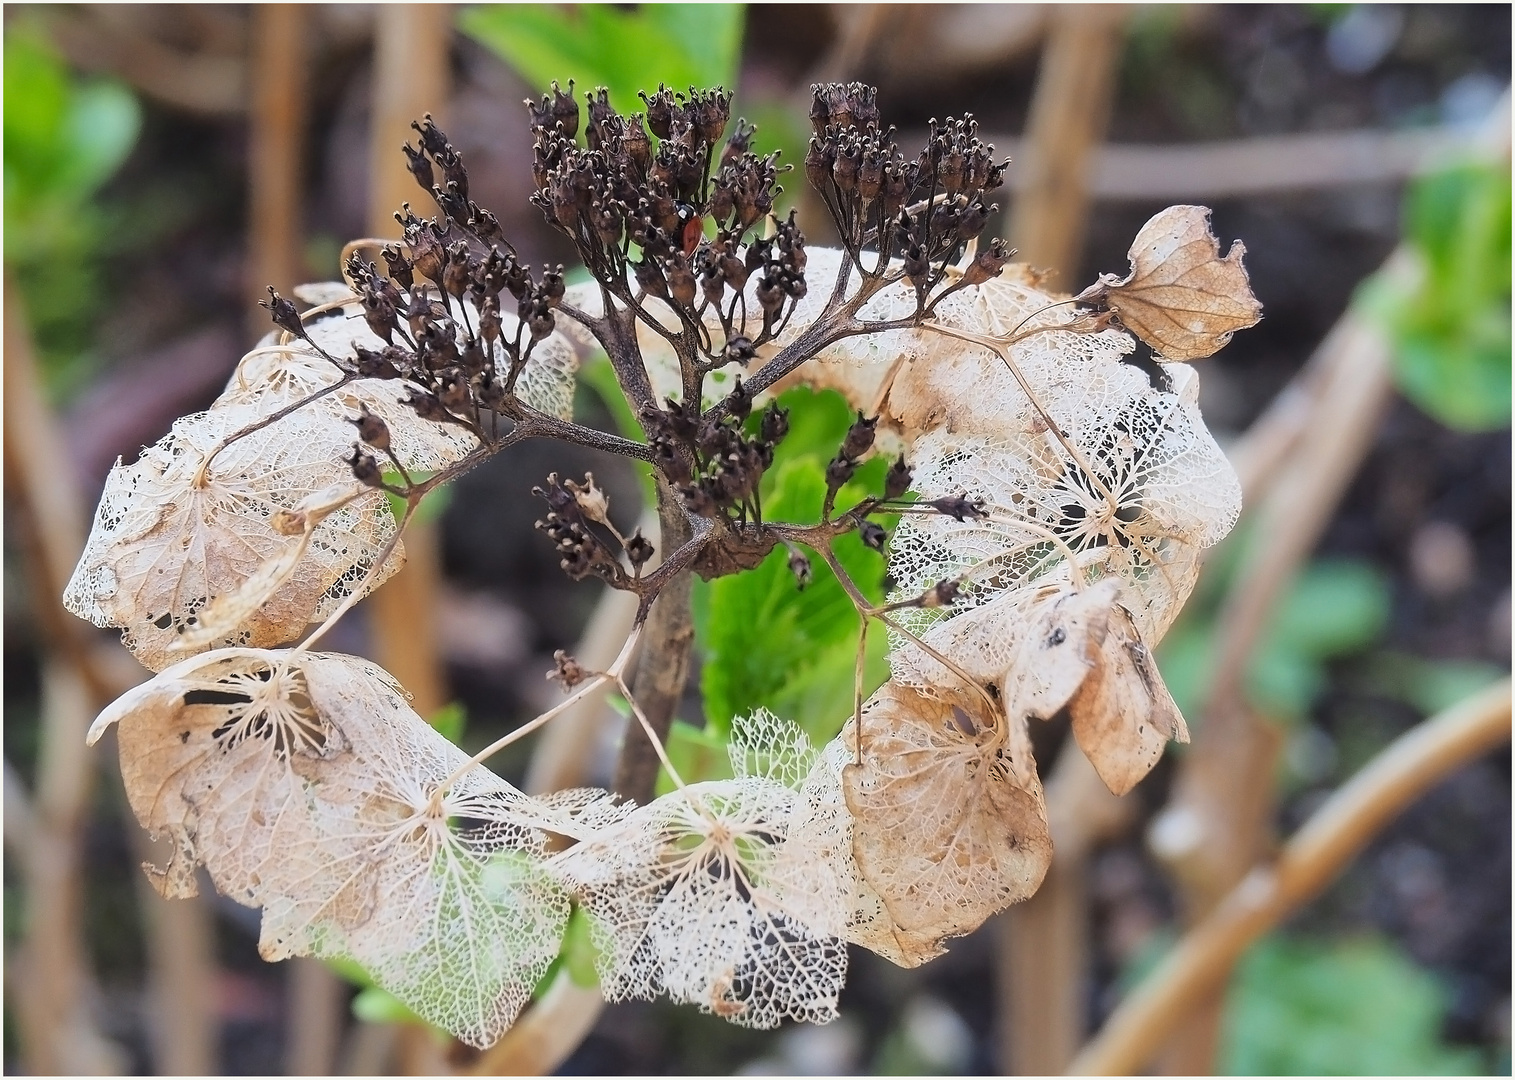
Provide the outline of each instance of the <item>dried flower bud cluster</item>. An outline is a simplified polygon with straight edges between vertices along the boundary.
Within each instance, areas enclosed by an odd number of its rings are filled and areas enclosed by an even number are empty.
[[[562,569],[573,581],[596,575],[614,587],[627,588],[653,553],[651,544],[638,534],[624,542],[608,518],[608,499],[595,484],[592,474],[587,474],[583,486],[572,480],[560,482],[556,473],[551,473],[545,487],[533,487],[532,493],[546,501],[550,512],[534,526],[553,540],[560,555]],[[618,558],[617,550],[625,554],[631,565],[629,574]]]
[[[710,368],[751,360],[757,347],[770,340],[806,290],[804,240],[790,215],[767,240],[756,237],[779,195],[777,153],[760,157],[749,149],[753,128],[740,121],[727,138],[731,96],[722,89],[675,94],[662,86],[653,96],[643,95],[646,112],[623,116],[613,108],[603,87],[589,96],[584,143],[575,140],[581,126],[571,87],[528,105],[535,139],[533,169],[536,190],[532,198],[549,223],[572,239],[588,269],[621,301],[639,309],[646,298],[664,302],[687,327],[706,317],[723,329],[719,340],[701,339],[700,350]],[[748,309],[749,282],[756,306]]]
[[[977,124],[971,117],[939,123],[933,119],[928,144],[913,160],[905,157],[893,140],[893,129],[881,130],[875,90],[860,83],[817,85],[811,112],[813,133],[804,164],[807,178],[821,195],[835,221],[844,246],[866,275],[882,276],[893,258],[901,260],[903,274],[915,287],[922,303],[967,245],[981,235],[998,205],[986,202],[986,195],[1002,185],[1004,164],[993,161],[993,148],[977,139]],[[989,257],[974,276],[986,275],[996,254],[1003,266],[1003,246],[996,241],[986,252]],[[877,256],[864,260],[864,249],[875,250]]]

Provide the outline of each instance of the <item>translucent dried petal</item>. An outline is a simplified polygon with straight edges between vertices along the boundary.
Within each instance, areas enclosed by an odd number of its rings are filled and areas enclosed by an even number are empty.
[[[779,900],[771,879],[787,865],[778,858],[787,846],[794,792],[771,780],[747,778],[698,784],[664,796],[587,841],[553,858],[554,870],[570,883],[590,919],[604,995],[610,1001],[666,995],[745,1026],[769,1028],[786,1019],[823,1023],[833,1018],[846,970],[846,949],[841,939],[808,924]],[[832,896],[829,910],[840,910],[839,896]]]
[[[946,951],[941,947],[924,947],[917,941],[907,948],[898,937],[898,930],[880,897],[861,875],[853,854],[853,822],[842,792],[842,770],[854,759],[854,752],[840,736],[823,747],[802,787],[791,819],[790,838],[795,850],[814,860],[813,866],[826,868],[824,875],[796,865],[797,873],[781,875],[774,888],[787,908],[807,912],[821,910],[837,902],[836,890],[840,892],[843,925],[839,932],[848,941],[873,951],[902,967],[915,967]]]
[[[854,819],[853,850],[861,875],[878,894],[897,928],[896,937],[908,953],[938,950],[944,939],[969,933],[992,914],[1035,893],[1050,862],[1051,847],[1042,792],[1022,729],[989,711],[977,697],[951,691],[930,692],[886,682],[865,707],[860,731],[861,761],[843,769],[844,796]]]
[[[793,722],[780,718],[766,708],[761,708],[746,716],[738,716],[733,719],[728,749],[735,775],[739,777],[755,777],[774,781],[792,789],[798,789],[811,772],[817,753],[803,729]]]
[[[255,618],[259,609],[269,601],[294,571],[308,550],[315,531],[326,517],[368,493],[363,485],[350,482],[320,490],[305,498],[291,511],[279,511],[269,520],[277,533],[299,536],[300,543],[282,550],[232,591],[216,596],[187,621],[180,635],[168,648],[170,653],[185,654],[201,651],[228,637]]]
[[[382,492],[369,491],[326,516],[307,541],[277,531],[273,519],[315,493],[352,477],[344,456],[351,450],[329,425],[294,414],[211,453],[258,417],[247,409],[225,408],[181,418],[166,436],[128,466],[118,462],[108,477],[88,542],[63,598],[70,611],[98,625],[123,628],[123,640],[145,666],[158,671],[178,658],[168,651],[183,629],[211,598],[235,590],[281,554],[306,542],[306,550],[284,581],[234,634],[212,644],[277,645],[297,637],[310,622],[326,617],[364,578],[396,527]],[[400,565],[403,556],[396,550],[379,576],[380,581]]]
[[[1141,228],[1130,250],[1131,273],[1123,280],[1106,275],[1082,297],[1102,303],[1166,361],[1188,361],[1211,356],[1228,342],[1235,331],[1257,324],[1262,309],[1252,292],[1242,260],[1246,247],[1237,239],[1223,259],[1210,225],[1210,208],[1198,206],[1172,206],[1156,215]]]
[[[1117,795],[1125,794],[1153,768],[1169,740],[1188,742],[1188,730],[1130,613],[1118,604],[1109,604],[1089,638],[1092,669],[1068,703],[1074,737],[1110,790]]]
[[[1193,402],[1196,386],[1192,379],[1175,380],[1175,393],[1154,388],[1140,371],[1117,361],[1074,358],[1063,375],[1048,378],[1044,405],[1061,438],[1035,413],[993,435],[968,430],[931,432],[918,440],[911,455],[916,489],[924,500],[964,494],[983,503],[987,518],[957,521],[945,516],[910,515],[902,519],[891,546],[891,569],[902,595],[917,594],[941,579],[971,572],[968,605],[1057,570],[1065,560],[1047,540],[1050,531],[1077,554],[1085,575],[1115,574],[1127,585],[1146,640],[1158,642],[1192,589],[1198,566],[1198,551],[1225,536],[1240,513],[1240,489],[1235,474],[1204,425]]]
[[[175,854],[167,869],[150,873],[164,895],[192,895],[194,865],[203,861],[217,889],[241,903],[264,908],[260,950],[269,960],[304,954],[351,957],[418,1014],[477,1046],[489,1045],[507,1028],[558,951],[569,908],[564,889],[544,872],[543,834],[526,823],[537,814],[528,799],[482,768],[474,767],[439,797],[440,785],[468,759],[411,711],[391,678],[370,663],[344,656],[234,649],[199,656],[172,667],[108,708],[91,730],[91,741],[118,722],[122,769],[129,800],[144,828],[173,839]]]

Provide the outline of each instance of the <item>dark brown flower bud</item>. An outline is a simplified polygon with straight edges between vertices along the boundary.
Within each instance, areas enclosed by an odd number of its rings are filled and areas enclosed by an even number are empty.
[[[692,307],[696,295],[697,283],[687,259],[682,252],[676,252],[666,261],[669,293],[674,302],[683,307]]]
[[[650,560],[655,551],[654,545],[642,535],[638,528],[626,542],[625,550],[628,558],[638,572]]]
[[[352,469],[353,476],[360,482],[370,487],[381,487],[383,483],[382,473],[377,460],[374,456],[361,449],[358,444],[354,444],[354,454],[346,460]]]
[[[751,139],[757,129],[754,125],[747,124],[744,119],[739,119],[736,127],[724,147],[720,161],[721,167],[729,164],[750,151]]]
[[[776,402],[769,405],[763,414],[761,425],[761,438],[772,445],[781,441],[787,435],[790,426],[789,411],[780,407]]]
[[[633,114],[628,120],[621,138],[621,149],[635,167],[638,177],[645,175],[650,164],[652,154],[650,140],[641,114]]]
[[[565,692],[580,684],[589,676],[577,660],[564,650],[560,649],[554,652],[554,670],[547,673],[547,680],[560,682]]]
[[[690,512],[702,517],[714,517],[718,508],[715,500],[705,485],[690,485],[681,489],[681,494],[687,508]]]
[[[876,551],[881,551],[887,538],[885,530],[878,524],[864,519],[859,525],[858,529],[860,537],[865,546]]]
[[[445,408],[454,413],[463,412],[471,402],[468,381],[464,371],[454,369],[439,384],[438,399]]]
[[[788,560],[789,569],[796,579],[797,588],[802,591],[813,580],[813,569],[809,558],[799,548],[792,548]]]
[[[831,180],[835,159],[834,145],[829,141],[823,141],[818,138],[811,138],[804,162],[805,177],[812,187],[824,191]]]
[[[361,346],[356,346],[357,373],[364,378],[392,379],[400,377],[400,373],[384,352],[373,351]]]
[[[856,420],[849,429],[841,449],[842,456],[855,461],[861,458],[871,447],[874,441],[878,417],[868,418],[859,410]]]
[[[657,92],[650,99],[644,90],[638,94],[647,106],[646,118],[648,127],[654,136],[661,140],[667,139],[671,136],[673,118],[676,107],[672,93],[660,84]]]
[[[743,385],[742,379],[738,376],[735,380],[734,388],[726,398],[723,403],[726,412],[737,420],[742,421],[750,414],[752,403],[752,395]]]
[[[964,280],[969,286],[980,285],[998,276],[1009,259],[1014,253],[1013,249],[1007,250],[1002,240],[996,238],[985,248],[979,251],[964,273]]]
[[[980,520],[987,517],[982,500],[970,500],[965,494],[953,497],[945,497],[934,500],[928,503],[940,512],[949,516],[960,522],[967,520]]]
[[[453,419],[435,395],[410,387],[407,392],[407,397],[401,402],[409,407],[422,419],[437,422],[447,421]]]
[[[556,308],[566,293],[566,286],[563,271],[563,267],[560,263],[556,268],[551,270],[545,269],[541,280],[540,289],[541,295],[546,301],[549,307]]]
[[[421,122],[412,122],[411,127],[419,133],[421,143],[426,152],[435,157],[440,157],[445,153],[448,147],[448,140],[445,134],[433,121],[431,114],[427,113]]]
[[[960,592],[959,582],[955,579],[943,579],[937,583],[923,594],[920,600],[921,608],[934,608],[950,606],[958,597]]]
[[[430,161],[423,152],[414,148],[407,142],[402,148],[407,160],[407,167],[422,189],[429,192],[435,184],[435,178],[432,166]]]
[[[702,140],[708,145],[715,146],[723,137],[730,113],[731,94],[720,88],[714,90],[692,95],[688,108],[693,124]]]
[[[856,463],[840,455],[830,461],[827,467],[826,476],[828,487],[833,490],[839,489],[853,478],[856,470]]]
[[[397,244],[388,244],[382,250],[382,255],[386,263],[390,277],[404,289],[410,290],[414,284],[413,263],[404,254]]]
[[[722,354],[723,363],[736,363],[745,367],[756,355],[756,349],[752,341],[746,335],[738,334],[728,342]]]
[[[930,262],[920,245],[912,244],[906,248],[902,258],[905,275],[918,288],[923,287],[929,278],[930,268]]]
[[[909,491],[913,478],[912,469],[901,455],[891,466],[886,475],[884,493],[886,499],[894,500],[902,497]]]
[[[352,418],[352,422],[356,425],[360,439],[365,443],[383,452],[390,448],[390,432],[384,421],[369,411],[365,404],[359,417]]]
[[[272,286],[268,286],[269,300],[258,302],[269,311],[274,325],[298,338],[307,338],[307,333],[300,319],[297,308],[293,302],[279,295]]]
[[[552,98],[549,107],[552,122],[561,126],[562,134],[569,139],[573,139],[578,131],[580,117],[579,108],[574,97],[574,80],[570,79],[567,91],[563,91],[555,79],[552,84]],[[544,95],[543,104],[548,104]]]

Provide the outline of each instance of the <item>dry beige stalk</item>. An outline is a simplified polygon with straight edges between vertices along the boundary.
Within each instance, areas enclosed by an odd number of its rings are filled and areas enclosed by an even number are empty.
[[[1124,278],[1106,275],[1077,299],[1101,305],[1117,315],[1122,323],[1167,361],[1189,361],[1209,357],[1227,344],[1235,331],[1255,325],[1261,319],[1261,306],[1252,293],[1242,259],[1246,246],[1238,239],[1223,259],[1211,228],[1209,207],[1173,206],[1159,213],[1142,226],[1130,250],[1131,272]]]

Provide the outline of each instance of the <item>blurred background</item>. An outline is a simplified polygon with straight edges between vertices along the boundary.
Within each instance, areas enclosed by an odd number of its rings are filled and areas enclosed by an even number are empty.
[[[151,893],[136,866],[152,852],[125,806],[112,746],[83,750],[82,733],[102,704],[147,674],[57,604],[108,470],[211,401],[267,322],[253,305],[265,286],[332,279],[346,239],[395,234],[391,212],[416,193],[398,151],[411,119],[432,112],[468,162],[473,198],[495,212],[527,260],[573,261],[528,202],[531,150],[523,101],[555,78],[608,87],[623,111],[656,82],[732,86],[762,148],[802,158],[811,80],[868,79],[907,152],[932,118],[969,112],[1012,163],[998,233],[1069,292],[1125,267],[1128,243],[1148,216],[1173,202],[1209,204],[1223,245],[1240,237],[1265,318],[1201,368],[1203,413],[1241,472],[1250,507],[1158,656],[1196,737],[1121,802],[1086,789],[1052,744],[1038,746],[1060,855],[1043,893],[915,971],[857,952],[837,1023],[756,1033],[665,1003],[576,1007],[586,1037],[536,1065],[573,1073],[1035,1073],[1059,1071],[1184,934],[1367,762],[1416,723],[1508,677],[1511,659],[1509,9],[1508,5],[1082,6],[753,4],[664,7],[6,5],[4,14],[5,660],[4,1064],[7,1072],[258,1073],[505,1071],[533,1058],[478,1058],[408,1022],[398,1003],[311,960],[269,965],[257,958],[257,913],[213,895],[171,904]],[[1146,1066],[1167,1073],[1508,1073],[1510,1066],[1510,755],[1503,744],[1450,773],[1387,825],[1321,894],[1261,939]],[[468,745],[481,745],[549,704],[552,650],[592,654],[627,615],[558,571],[528,491],[545,473],[594,471],[628,515],[641,498],[637,477],[583,450],[528,443],[467,476],[412,543],[408,569],[342,625],[331,647],[371,655],[398,675],[423,713]],[[570,744],[518,743],[494,767],[531,788],[603,778],[614,752],[615,724],[588,715]],[[785,185],[811,243],[826,244],[828,224],[792,174]],[[578,402],[582,418],[614,423],[591,377]],[[698,727],[702,703],[693,688],[682,715]]]

